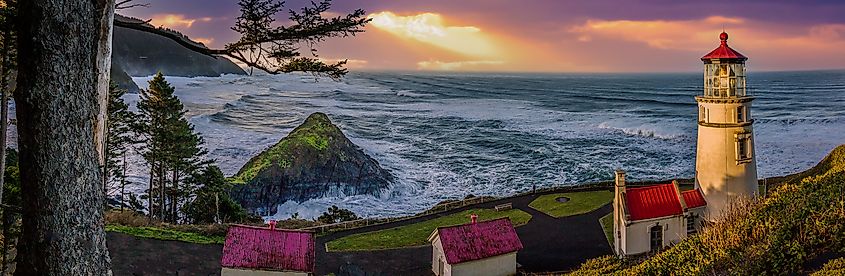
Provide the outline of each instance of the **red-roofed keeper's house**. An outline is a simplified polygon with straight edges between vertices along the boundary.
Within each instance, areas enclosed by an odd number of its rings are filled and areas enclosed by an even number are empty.
[[[701,227],[701,219],[707,204],[700,190],[680,191],[676,181],[668,184],[661,184],[644,187],[627,188],[625,182],[625,172],[617,169],[616,176],[614,207],[614,249],[617,255],[622,256],[636,255],[656,251],[673,244],[679,242],[690,234],[696,233]]]
[[[516,275],[516,253],[524,247],[508,217],[484,222],[477,222],[477,217],[473,214],[471,223],[462,225],[438,228],[430,235],[429,240],[433,246],[432,269],[435,275],[442,276],[480,275],[491,276]]]
[[[315,253],[314,236],[312,232],[292,230],[285,230],[275,229],[275,225],[271,220],[271,227],[269,228],[235,225],[230,226],[223,249],[221,264],[222,268],[221,272],[222,276],[260,275],[265,276],[299,276],[312,275],[315,267]]]

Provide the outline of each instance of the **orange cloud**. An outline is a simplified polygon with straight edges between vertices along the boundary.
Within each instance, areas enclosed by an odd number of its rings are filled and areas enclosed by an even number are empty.
[[[479,28],[474,26],[449,26],[444,21],[443,16],[435,13],[424,13],[406,16],[401,16],[387,11],[368,15],[372,20],[371,25],[378,29],[385,31],[401,38],[413,40],[434,46],[467,56],[480,57],[489,57],[494,56],[500,52],[493,40]]]
[[[353,59],[343,59],[323,58],[322,58],[317,59],[325,63],[330,64],[336,63],[345,60],[346,62],[346,67],[352,69],[358,69],[365,68],[368,62],[367,60]]]
[[[207,46],[212,45],[210,44],[214,42],[214,38],[207,38],[195,37],[190,39],[192,39],[192,40],[203,44]]]
[[[699,20],[684,20],[678,21],[656,20],[646,21],[624,20],[589,20],[582,25],[576,26],[570,29],[571,32],[578,34],[578,41],[589,42],[595,37],[613,38],[644,43],[654,48],[663,49],[698,49],[702,45],[712,45],[714,29],[729,27],[733,31],[745,21],[740,18],[733,18],[714,16]]]
[[[195,22],[209,22],[213,19],[209,17],[195,18],[187,18],[183,15],[179,14],[158,14],[153,16],[152,16],[150,24],[157,26],[169,28],[177,28],[181,27],[186,28],[191,28]]]
[[[770,49],[786,50],[797,47],[804,49],[829,50],[838,50],[845,46],[845,24],[830,24],[811,26],[797,32],[788,32],[782,31],[795,28],[762,22],[755,22],[748,19],[713,16],[698,20],[689,20],[667,21],[663,20],[649,21],[618,20],[614,21],[596,20],[589,20],[582,25],[573,27],[569,30],[578,35],[578,40],[582,42],[590,42],[594,36],[613,40],[617,39],[642,43],[654,48],[668,50],[679,50],[700,51],[714,47],[717,42],[716,36],[723,28],[727,29],[732,38],[731,42],[740,41],[744,47],[763,50]]]
[[[450,71],[455,71],[480,70],[489,69],[488,65],[489,66],[494,65],[501,65],[505,63],[502,61],[491,61],[487,60],[471,61],[463,61],[445,62],[437,60],[432,61],[422,61],[417,63],[418,69],[425,70]]]

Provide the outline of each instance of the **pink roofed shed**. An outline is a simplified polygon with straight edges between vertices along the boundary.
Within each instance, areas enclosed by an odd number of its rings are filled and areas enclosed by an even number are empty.
[[[512,275],[516,273],[516,254],[523,246],[513,226],[508,218],[504,218],[481,222],[476,222],[474,217],[470,224],[437,228],[431,235],[429,239],[432,243],[433,248],[432,271],[437,275]]]
[[[314,272],[315,262],[315,241],[313,232],[280,229],[237,225],[233,225],[229,229],[223,249],[221,264],[223,268],[223,275],[249,275],[254,274],[258,271],[266,271],[266,275],[308,275]]]

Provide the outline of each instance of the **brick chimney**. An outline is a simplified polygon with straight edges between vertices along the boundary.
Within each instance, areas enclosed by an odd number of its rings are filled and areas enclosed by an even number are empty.
[[[470,219],[471,217],[471,222],[472,224],[476,224],[477,222],[477,218],[479,217],[475,214],[471,214]]]
[[[274,220],[272,220],[268,222],[270,229],[271,230],[275,230],[276,228],[276,224],[278,223]]]

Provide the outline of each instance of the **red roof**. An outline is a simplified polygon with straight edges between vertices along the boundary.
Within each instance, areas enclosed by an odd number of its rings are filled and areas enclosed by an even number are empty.
[[[265,228],[238,225],[234,225],[229,228],[223,250],[223,254],[221,263],[222,267],[283,271],[314,272],[315,254],[314,235],[310,232],[287,230],[273,230]]]
[[[682,214],[683,210],[674,184],[670,183],[644,187],[626,189],[626,195],[625,202],[628,208],[628,212],[632,221],[656,218]]]
[[[706,206],[706,202],[703,195],[699,189],[691,190],[682,192],[682,195],[686,204],[687,208],[694,208]]]
[[[721,45],[706,55],[701,58],[702,60],[715,59],[735,59],[748,60],[745,56],[731,48],[727,44],[728,34],[724,32],[720,34]]]
[[[436,230],[441,242],[446,259],[447,264],[456,264],[496,256],[521,250],[523,246],[513,226],[508,218],[502,218],[494,220],[449,227],[441,227]]]

